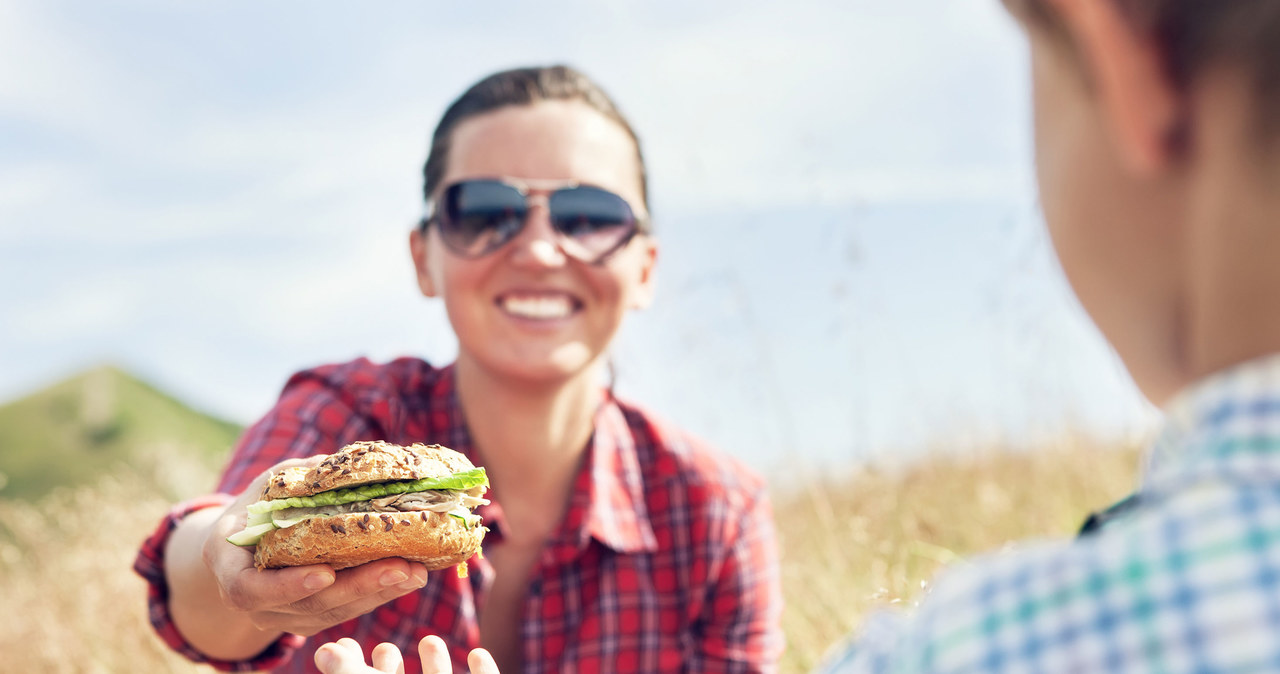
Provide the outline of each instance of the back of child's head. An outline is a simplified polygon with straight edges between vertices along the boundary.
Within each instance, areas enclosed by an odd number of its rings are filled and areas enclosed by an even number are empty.
[[[1257,103],[1256,116],[1261,132],[1271,135],[1280,133],[1280,0],[1111,0],[1137,34],[1154,40],[1161,52],[1168,76],[1175,86],[1185,90],[1205,74],[1221,68],[1242,69],[1251,78]],[[1026,19],[1030,25],[1047,30],[1071,46],[1070,38],[1050,0],[1004,0],[1013,13]]]

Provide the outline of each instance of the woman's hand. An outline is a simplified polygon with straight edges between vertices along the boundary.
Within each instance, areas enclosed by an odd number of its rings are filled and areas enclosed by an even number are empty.
[[[381,643],[371,650],[371,665],[366,664],[361,646],[354,639],[344,638],[337,641],[324,644],[315,652],[315,664],[325,674],[404,674],[403,657],[397,647],[389,643]],[[430,635],[420,640],[418,648],[422,664],[422,674],[452,674],[452,666],[445,643],[438,636]],[[468,655],[468,663],[471,674],[500,674],[491,655],[485,649],[475,649]]]
[[[170,590],[169,607],[176,627],[193,646],[209,657],[233,662],[252,658],[286,632],[308,636],[366,613],[391,600],[421,588],[428,581],[425,566],[400,559],[385,559],[337,572],[325,564],[259,571],[254,564],[252,550],[226,542],[226,538],[244,528],[247,504],[257,501],[270,471],[266,471],[225,509],[200,510],[186,517],[175,530],[166,547],[166,575]],[[309,465],[325,458],[319,456],[306,460],[291,460],[275,466]]]
[[[260,570],[254,566],[252,548],[239,547],[226,541],[227,537],[241,530],[245,524],[247,506],[258,499],[267,478],[265,474],[226,509],[213,525],[204,543],[202,554],[204,562],[216,580],[224,604],[230,609],[244,613],[260,631],[285,632],[307,636],[369,612],[385,603],[424,586],[429,574],[423,565],[396,558],[380,560],[338,572],[325,564]],[[276,465],[272,471],[291,465],[311,465],[325,458],[322,454],[303,461],[295,460]]]

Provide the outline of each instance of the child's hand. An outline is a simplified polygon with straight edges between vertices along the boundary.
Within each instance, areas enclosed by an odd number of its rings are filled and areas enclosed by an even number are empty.
[[[325,674],[404,674],[402,653],[391,643],[378,644],[371,652],[372,666],[365,663],[361,646],[354,639],[344,638],[337,641],[324,644],[315,653],[316,666]],[[422,665],[422,674],[452,674],[452,667],[446,646],[440,637],[430,635],[421,640],[418,647]],[[468,663],[471,674],[499,674],[498,668],[491,655],[485,649],[475,649],[469,654]]]

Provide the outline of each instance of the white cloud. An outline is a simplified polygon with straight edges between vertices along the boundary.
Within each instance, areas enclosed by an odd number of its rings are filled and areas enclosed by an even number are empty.
[[[996,5],[978,10],[970,3],[908,2],[833,6],[811,3],[749,5],[719,20],[695,23],[657,43],[648,67],[655,75],[647,95],[626,102],[647,125],[661,131],[647,136],[658,194],[681,206],[711,202],[757,206],[835,196],[859,197],[891,193],[911,197],[911,174],[931,174],[933,183],[963,184],[975,174],[996,175],[1025,170],[1028,160],[1025,105],[1017,33]],[[858,190],[846,180],[857,174],[872,179],[867,189]],[[885,186],[892,176],[903,177],[898,186]],[[845,185],[840,195],[830,194],[835,185]]]
[[[26,210],[53,201],[70,186],[74,186],[77,181],[72,170],[55,162],[43,161],[29,163],[22,166],[8,166],[0,165],[0,213],[13,213]],[[8,235],[12,236],[20,230],[21,222],[15,218],[0,220],[0,236]]]

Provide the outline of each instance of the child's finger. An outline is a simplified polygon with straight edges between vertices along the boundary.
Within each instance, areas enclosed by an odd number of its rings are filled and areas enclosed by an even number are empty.
[[[343,638],[336,642],[324,644],[316,652],[314,658],[315,664],[323,674],[365,674],[370,670],[364,661],[363,651],[357,642],[349,638]]]
[[[422,674],[452,674],[452,666],[446,645],[440,637],[433,635],[428,635],[419,642],[419,653],[422,663]]]
[[[495,661],[490,653],[486,650],[482,648],[478,648],[471,651],[468,657],[468,663],[471,674],[500,674]]]
[[[404,674],[404,664],[402,655],[398,647],[392,644],[383,642],[375,647],[371,653],[371,661],[374,668],[379,671],[388,674]]]

